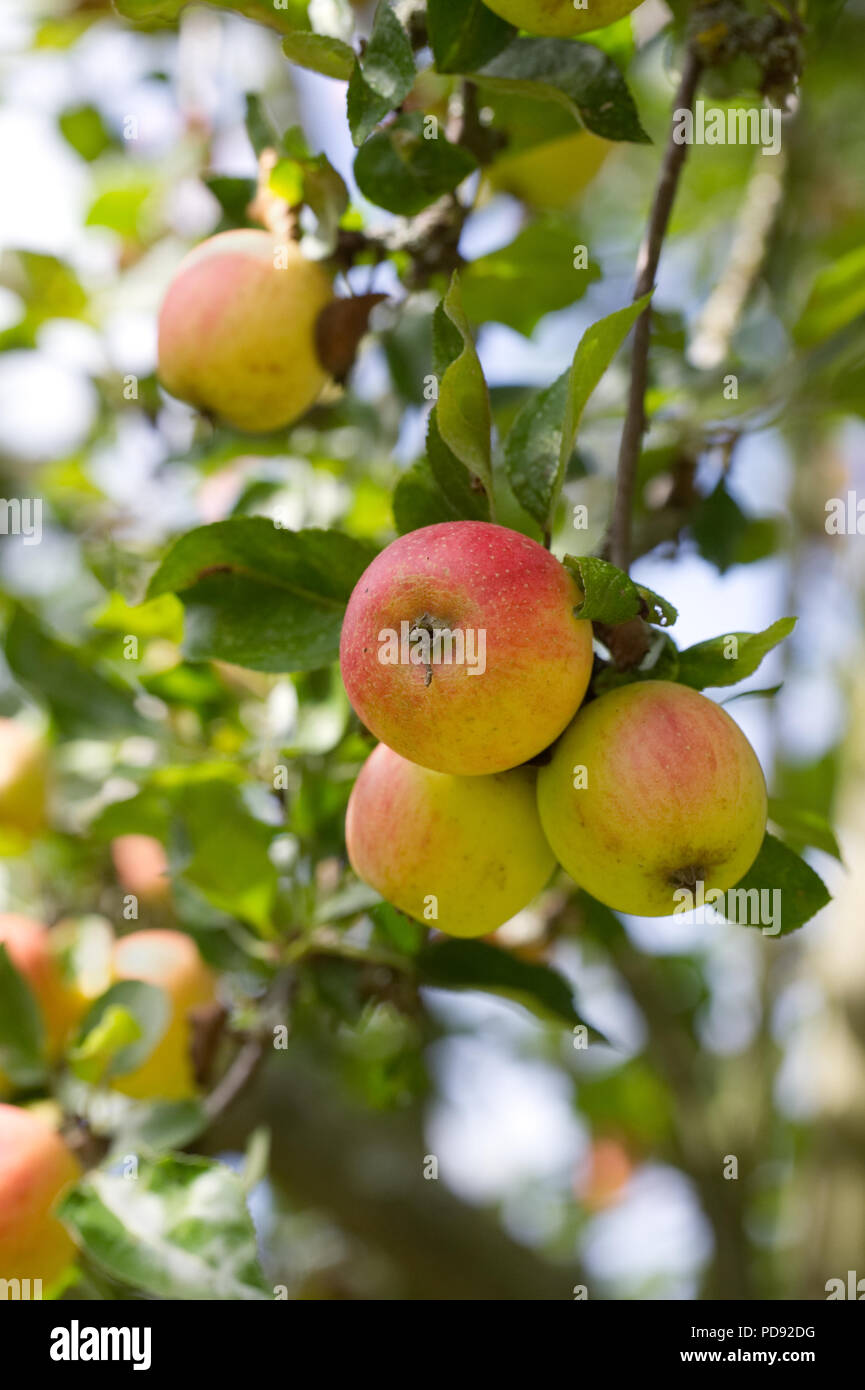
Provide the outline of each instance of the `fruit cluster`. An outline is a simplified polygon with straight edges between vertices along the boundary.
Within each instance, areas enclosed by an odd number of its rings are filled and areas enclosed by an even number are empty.
[[[681,889],[728,890],[743,877],[759,853],[767,818],[766,785],[755,753],[735,722],[717,704],[686,686],[659,680],[637,681],[585,702],[594,663],[592,626],[575,615],[584,598],[569,571],[538,543],[506,527],[461,520],[423,528],[399,538],[378,555],[359,580],[348,604],[341,640],[341,670],[349,699],[360,720],[381,741],[362,769],[349,801],[345,838],[354,872],[402,912],[449,935],[467,937],[489,934],[530,903],[560,863],[580,886],[615,910],[661,917],[674,912]]]

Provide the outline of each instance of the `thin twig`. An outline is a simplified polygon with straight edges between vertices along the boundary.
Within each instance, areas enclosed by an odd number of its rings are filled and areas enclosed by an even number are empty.
[[[235,1100],[245,1089],[256,1073],[263,1059],[265,1050],[265,1039],[259,1035],[249,1039],[241,1048],[228,1070],[217,1085],[206,1098],[205,1109],[211,1123],[231,1106]]]
[[[622,436],[617,473],[617,485],[608,549],[611,562],[626,572],[630,562],[632,504],[642,440],[646,425],[645,410],[652,311],[649,305],[638,320],[635,327],[628,408]],[[640,253],[634,299],[640,299],[654,288],[659,261],[688,147],[674,139],[675,112],[692,109],[703,61],[691,46],[686,53],[684,65],[674,104],[674,117],[645,238]]]

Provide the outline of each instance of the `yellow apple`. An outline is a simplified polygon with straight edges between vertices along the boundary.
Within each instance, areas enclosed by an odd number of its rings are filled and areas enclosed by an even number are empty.
[[[179,931],[154,929],[135,932],[117,941],[114,951],[114,971],[116,979],[142,981],[163,988],[169,997],[171,1012],[168,1028],[154,1050],[143,1064],[133,1072],[112,1079],[111,1087],[135,1099],[181,1100],[195,1096],[197,1089],[190,1052],[192,1036],[190,1011],[215,1001],[216,981],[190,936]]]
[[[42,1279],[44,1293],[74,1259],[75,1247],[65,1229],[52,1213],[64,1189],[76,1181],[80,1174],[79,1165],[61,1137],[41,1116],[13,1106],[0,1103],[0,1280]]]
[[[0,717],[0,852],[18,852],[45,827],[48,771],[44,744],[38,736],[18,720]]]
[[[158,374],[169,393],[219,417],[241,430],[262,432],[282,427],[296,420],[313,404],[330,378],[316,353],[316,323],[321,312],[333,299],[332,283],[323,266],[304,257],[296,241],[277,243],[268,231],[252,229],[223,232],[198,245],[181,263],[162,303],[158,333]]]
[[[491,189],[509,193],[536,208],[549,209],[567,208],[575,201],[599,171],[613,147],[612,142],[605,140],[586,130],[581,130],[530,147],[512,154],[506,152],[489,166],[485,174]]]
[[[483,0],[488,8],[501,17],[520,28],[532,33],[545,36],[569,37],[607,26],[633,11],[642,0],[581,0],[580,4],[572,0]]]
[[[346,840],[350,862],[358,876],[379,892],[388,902],[422,923],[458,938],[489,934],[527,906],[544,887],[556,864],[543,835],[535,803],[534,770],[523,768],[491,776],[457,777],[419,767],[380,743],[366,762],[350,796],[346,821]]]
[[[582,888],[615,910],[645,916],[667,916],[686,903],[679,890],[728,890],[740,880],[754,862],[763,841],[767,817],[767,788],[756,754],[735,721],[713,701],[684,685],[662,681],[641,681],[606,694],[585,706],[562,736],[548,765],[539,770],[538,805],[545,834],[559,862]]]

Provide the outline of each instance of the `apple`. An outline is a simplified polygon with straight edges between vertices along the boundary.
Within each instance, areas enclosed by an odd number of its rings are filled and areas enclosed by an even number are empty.
[[[0,914],[0,944],[4,945],[12,964],[29,986],[39,1007],[45,1032],[47,1057],[52,1061],[56,1060],[70,1031],[77,1020],[74,1002],[53,949],[52,934],[41,922],[18,914]],[[4,1086],[0,1077],[0,1090]]]
[[[167,858],[163,845],[155,837],[141,834],[126,834],[115,838],[111,844],[111,854],[118,880],[122,888],[144,902],[162,902],[170,896],[170,883]]]
[[[143,1064],[133,1072],[118,1076],[111,1081],[112,1088],[135,1099],[181,1100],[193,1097],[197,1089],[190,1051],[192,1036],[190,1013],[195,1009],[213,1002],[216,997],[216,980],[201,957],[195,942],[186,933],[165,929],[137,931],[118,940],[114,949],[114,975],[117,980],[138,980],[163,988],[169,997],[171,1008],[169,1024],[159,1043]]]
[[[549,764],[539,770],[538,807],[546,836],[559,862],[581,887],[614,910],[646,916],[668,916],[685,902],[678,890],[728,890],[740,880],[754,862],[763,841],[767,818],[767,787],[756,755],[735,721],[716,703],[686,686],[666,681],[641,681],[610,692],[584,707],[563,735]]]
[[[358,581],[347,606],[340,647],[341,670],[347,693],[357,715],[376,737],[407,758],[433,770],[458,775],[483,775],[505,771],[533,758],[557,738],[578,709],[590,679],[593,661],[591,625],[573,615],[583,597],[570,574],[548,551],[528,537],[504,527],[483,522],[457,521],[429,526],[400,537],[377,556]]]
[[[492,192],[507,192],[538,209],[564,209],[574,204],[604,164],[613,147],[612,143],[586,130],[582,130],[539,143],[513,153],[506,151],[486,169],[485,176]]]
[[[314,402],[330,378],[316,352],[316,326],[319,315],[334,299],[331,281],[323,266],[304,257],[296,241],[278,242],[265,230],[250,229],[221,232],[199,245],[181,263],[163,301],[158,324],[158,374],[165,388],[173,395],[221,418],[241,430],[264,432],[288,425],[302,415]]]
[[[45,1293],[75,1257],[75,1247],[65,1229],[52,1212],[63,1191],[80,1177],[79,1165],[59,1134],[40,1116],[11,1105],[0,1104],[0,1279],[40,1279]]]
[[[422,768],[380,743],[364,765],[350,796],[346,819],[346,842],[350,861],[357,875],[397,908],[422,923],[456,937],[479,937],[495,930],[528,905],[544,887],[556,863],[542,832],[535,802],[534,770],[525,768],[483,777],[458,777]]]
[[[574,1190],[577,1197],[589,1211],[600,1211],[614,1205],[621,1200],[634,1171],[634,1163],[628,1150],[620,1140],[611,1136],[601,1136],[593,1140],[587,1160],[575,1176]]]
[[[0,852],[7,848],[17,852],[44,829],[46,822],[47,779],[47,761],[43,742],[37,735],[18,720],[0,717]]]
[[[487,7],[502,18],[519,27],[532,33],[545,36],[568,37],[598,29],[611,24],[634,10],[642,0],[584,0],[580,7],[572,0],[483,0]]]

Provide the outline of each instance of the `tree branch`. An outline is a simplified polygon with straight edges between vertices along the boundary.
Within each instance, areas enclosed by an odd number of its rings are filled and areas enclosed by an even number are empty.
[[[618,463],[616,493],[608,549],[611,562],[626,572],[630,562],[632,504],[642,440],[646,425],[645,410],[652,311],[649,305],[635,325],[629,398]],[[653,290],[661,253],[688,147],[675,141],[673,133],[674,115],[647,230],[640,253],[634,299],[638,299]],[[674,112],[692,108],[703,64],[694,47],[689,46],[674,103]]]

